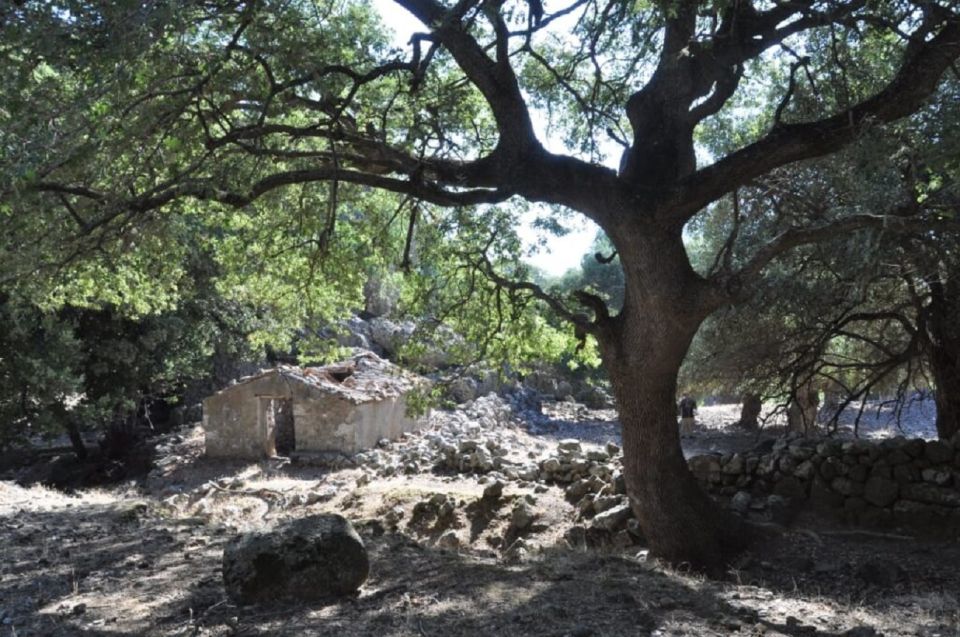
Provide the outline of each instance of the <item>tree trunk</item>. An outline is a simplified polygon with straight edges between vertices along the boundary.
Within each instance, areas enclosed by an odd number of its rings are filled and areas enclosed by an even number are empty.
[[[928,309],[929,317],[927,322],[929,358],[936,387],[935,400],[937,411],[936,426],[939,440],[948,440],[960,431],[960,327],[957,323],[958,312],[960,312],[960,277],[953,277],[945,281],[930,281],[931,301]]]
[[[67,413],[64,425],[69,437],[73,449],[78,459],[82,461],[86,459],[88,454],[87,449],[76,422]]]
[[[808,382],[797,388],[795,397],[788,406],[788,430],[806,435],[811,435],[817,431],[817,420],[819,408],[819,394],[812,384]]]
[[[614,383],[622,430],[625,478],[632,507],[654,555],[675,564],[685,563],[711,573],[720,573],[728,557],[743,547],[743,535],[740,520],[719,507],[702,490],[688,467],[680,446],[674,406],[676,387],[675,375],[650,375],[641,367],[630,372],[620,371]]]
[[[749,431],[755,431],[759,426],[759,416],[762,410],[762,403],[761,398],[758,394],[752,393],[748,393],[743,395],[741,413],[738,425]]]
[[[699,301],[701,281],[689,266],[679,235],[660,241],[657,250],[619,246],[626,279],[626,297],[622,314],[608,320],[599,336],[602,356],[617,400],[622,431],[625,478],[632,508],[649,542],[652,554],[675,564],[685,563],[697,569],[720,574],[727,558],[745,544],[741,520],[720,507],[704,493],[688,467],[681,448],[676,415],[677,374],[693,337],[708,312]],[[656,262],[643,263],[643,255],[654,255]]]
[[[936,426],[938,437],[942,440],[949,440],[960,432],[960,356],[944,357],[950,360],[935,361],[933,366],[936,385],[935,402],[937,411]]]
[[[948,440],[960,431],[960,337],[953,341],[942,334],[940,339],[931,344],[929,358],[935,384],[936,423],[938,438],[942,440]]]

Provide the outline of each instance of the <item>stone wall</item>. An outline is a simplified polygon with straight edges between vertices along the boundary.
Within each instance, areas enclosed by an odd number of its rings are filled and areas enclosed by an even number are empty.
[[[690,458],[688,463],[702,485],[712,494],[731,497],[731,508],[745,515],[770,516],[770,508],[790,508],[796,510],[807,505],[856,525],[878,528],[900,528],[953,537],[960,533],[960,434],[950,441],[928,441],[899,437],[876,442],[861,440],[814,439],[792,434],[745,453],[700,455]]]
[[[268,455],[273,446],[267,435],[260,413],[262,406],[258,397],[263,396],[290,397],[290,385],[275,377],[264,377],[245,384],[241,387],[232,387],[206,398],[203,403],[203,419],[206,453],[209,457],[260,458]]]
[[[295,427],[298,451],[337,452],[344,454],[353,454],[376,445],[380,439],[396,439],[402,434],[418,430],[427,422],[427,418],[413,418],[407,415],[406,401],[403,395],[359,404],[354,404],[334,398],[306,399],[294,402]]]

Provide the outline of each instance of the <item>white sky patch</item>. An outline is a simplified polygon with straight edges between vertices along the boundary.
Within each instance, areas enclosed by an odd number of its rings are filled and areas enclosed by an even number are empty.
[[[517,230],[529,255],[525,260],[550,275],[559,276],[571,268],[579,267],[582,255],[587,254],[599,227],[580,215],[561,222],[570,232],[559,237],[546,233],[532,225],[537,216],[537,206],[533,206],[533,210],[521,217],[521,223]],[[372,0],[372,5],[379,13],[385,25],[393,34],[394,46],[405,50],[413,33],[426,31],[425,27],[414,17],[391,0]],[[546,148],[555,153],[567,152],[562,141],[547,128],[547,118],[534,110],[531,114],[536,132]]]
[[[580,215],[574,216],[567,220],[562,220],[561,223],[569,232],[562,236],[555,236],[535,227],[533,223],[537,216],[536,210],[532,210],[521,216],[521,224],[518,228],[518,233],[524,243],[528,256],[523,260],[551,276],[560,276],[570,269],[579,267],[582,258],[589,250],[599,229],[593,222]]]

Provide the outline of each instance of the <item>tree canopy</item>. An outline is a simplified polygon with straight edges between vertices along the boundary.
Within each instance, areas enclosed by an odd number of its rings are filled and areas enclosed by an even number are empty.
[[[746,536],[697,488],[680,451],[674,416],[677,371],[702,321],[719,308],[745,300],[770,264],[796,249],[855,229],[941,223],[924,207],[884,214],[851,207],[828,219],[807,208],[778,223],[776,196],[742,203],[737,194],[793,164],[829,155],[922,107],[960,54],[960,14],[948,0],[644,1],[396,0],[423,27],[399,51],[389,43],[379,18],[365,3],[342,0],[184,0],[168,3],[25,0],[3,13],[0,147],[4,148],[0,211],[10,229],[1,261],[6,284],[34,298],[81,303],[112,296],[142,313],[175,303],[183,254],[199,241],[227,268],[221,288],[228,297],[270,294],[291,314],[332,316],[355,304],[365,270],[390,263],[417,276],[411,292],[443,320],[490,318],[501,329],[535,330],[531,315],[507,309],[543,304],[574,325],[578,337],[594,336],[619,404],[630,498],[655,554],[714,568]],[[516,214],[531,202],[581,214],[599,224],[619,258],[625,284],[621,309],[586,289],[561,299],[531,282],[517,258]],[[727,205],[733,216],[729,232],[709,268],[698,272],[684,243],[684,226]],[[747,254],[737,252],[738,238],[749,229],[768,236]],[[487,355],[509,354],[511,339],[480,340]],[[611,142],[623,148],[617,171],[603,163]],[[537,128],[564,140],[565,152],[549,151]]]

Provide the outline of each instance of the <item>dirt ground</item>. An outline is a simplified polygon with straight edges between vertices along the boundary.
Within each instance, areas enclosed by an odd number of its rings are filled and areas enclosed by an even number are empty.
[[[734,563],[723,580],[710,580],[648,560],[643,546],[589,550],[571,548],[564,538],[577,514],[558,486],[510,483],[494,503],[481,498],[490,481],[479,475],[440,475],[432,472],[372,479],[360,468],[333,470],[268,461],[258,463],[211,461],[202,457],[202,431],[196,426],[169,437],[158,447],[157,468],[146,481],[67,494],[47,488],[0,481],[0,635],[342,635],[351,636],[542,635],[569,636],[670,635],[912,635],[960,637],[960,545],[838,529],[822,520],[801,517],[793,527],[758,544]],[[222,546],[235,533],[288,518],[333,511],[352,519],[370,550],[371,574],[357,596],[314,605],[236,606],[226,598],[220,574]],[[561,413],[553,430],[532,433],[539,440],[569,436],[572,426],[584,431],[583,439],[599,443],[615,439],[616,422],[603,413]],[[757,437],[726,429],[723,414],[704,421],[694,438],[683,441],[688,452],[753,446]],[[522,499],[536,512],[536,521],[517,545],[510,535],[510,511]],[[449,502],[455,513],[443,522],[417,513],[433,497]]]

